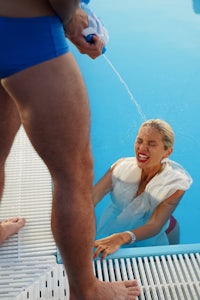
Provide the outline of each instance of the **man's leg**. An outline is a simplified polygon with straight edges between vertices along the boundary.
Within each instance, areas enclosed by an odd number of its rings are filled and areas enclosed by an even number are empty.
[[[94,210],[91,196],[93,176],[93,165],[90,147],[90,120],[87,96],[84,84],[81,75],[72,55],[69,53],[58,58],[33,67],[10,77],[2,82],[4,86],[18,106],[23,124],[32,144],[47,166],[52,176],[54,187],[52,210],[52,229],[55,240],[59,248],[67,271],[71,293],[70,300],[86,300],[135,299],[138,292],[135,282],[119,283],[115,284],[101,283],[94,277],[92,261],[95,230]]]
[[[18,112],[15,105],[13,101],[5,91],[2,87],[0,82],[0,200],[2,198],[5,180],[5,162],[7,158],[17,132],[21,124]],[[24,226],[25,222],[25,218],[13,218],[5,220],[0,222],[0,245],[10,236],[18,232],[18,230]]]
[[[1,199],[4,187],[5,175],[5,162],[7,158],[13,143],[13,141],[19,128],[21,124],[20,118],[18,112],[16,108],[16,106],[13,101],[6,92],[3,88],[0,81],[0,199]]]

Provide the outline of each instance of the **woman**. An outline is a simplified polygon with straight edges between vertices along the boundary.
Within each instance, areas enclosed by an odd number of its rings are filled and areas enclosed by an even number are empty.
[[[108,207],[104,211],[97,225],[97,239],[95,242],[95,249],[94,258],[101,253],[103,258],[117,250],[122,246],[152,246],[169,244],[166,232],[169,225],[169,220],[178,204],[185,191],[190,187],[192,180],[189,174],[178,164],[168,159],[173,150],[174,138],[174,134],[172,129],[169,124],[162,120],[158,119],[153,119],[143,123],[139,130],[134,147],[135,153],[135,157],[129,157],[120,159],[115,163],[111,167],[99,182],[93,187],[93,199],[95,206],[110,190],[112,200]]]

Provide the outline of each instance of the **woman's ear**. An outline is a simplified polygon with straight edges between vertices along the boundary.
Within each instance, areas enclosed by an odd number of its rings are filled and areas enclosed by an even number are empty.
[[[173,149],[174,148],[170,147],[166,150],[166,155],[165,153],[164,158],[166,158],[170,156],[173,151]]]

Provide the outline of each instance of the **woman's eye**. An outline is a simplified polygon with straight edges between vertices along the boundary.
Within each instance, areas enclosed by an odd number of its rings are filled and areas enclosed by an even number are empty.
[[[153,147],[157,145],[153,142],[151,142],[150,141],[149,146]]]
[[[137,140],[138,145],[139,144],[142,144],[142,140]]]

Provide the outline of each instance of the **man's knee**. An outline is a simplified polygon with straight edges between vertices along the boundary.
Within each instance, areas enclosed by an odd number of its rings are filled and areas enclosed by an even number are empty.
[[[58,157],[56,161],[55,165],[52,166],[52,172],[51,172],[55,180],[60,182],[64,180],[70,182],[73,184],[81,180],[83,182],[85,181],[89,183],[93,181],[93,160],[90,148],[89,148],[79,153],[78,151],[74,151],[70,156],[68,153],[67,157],[61,158]]]

